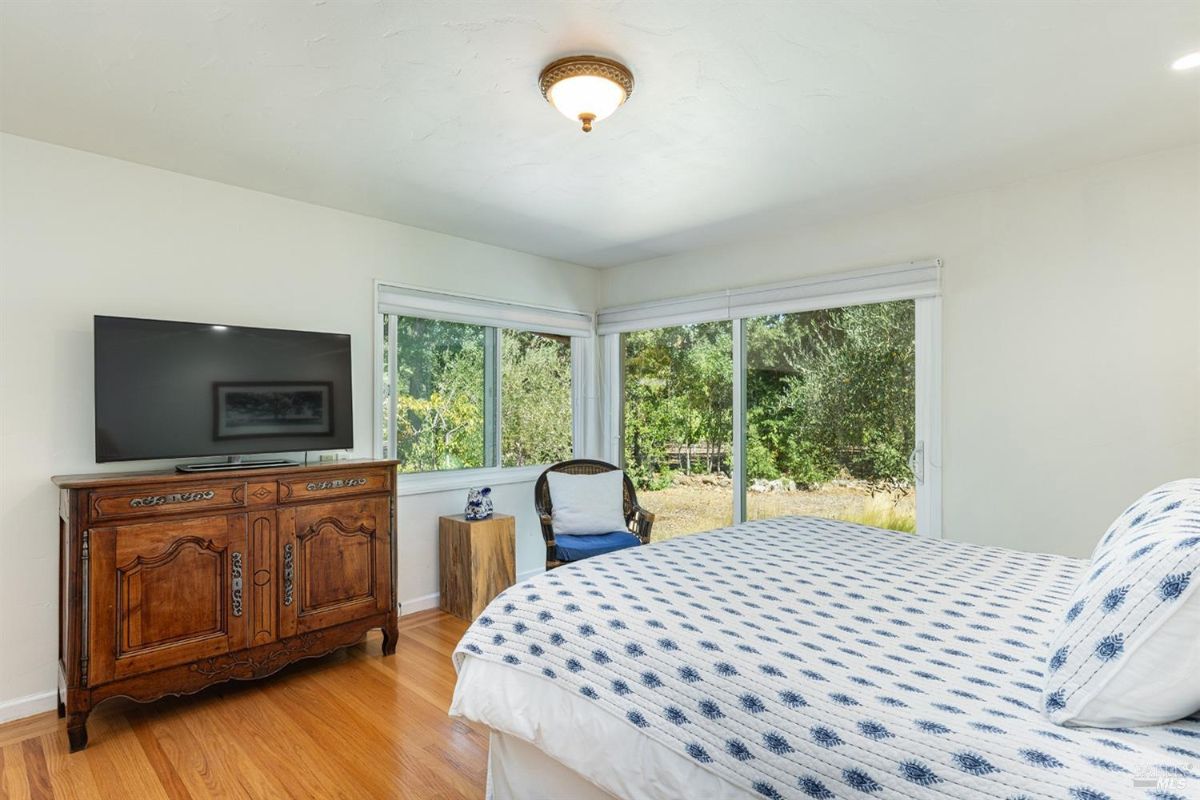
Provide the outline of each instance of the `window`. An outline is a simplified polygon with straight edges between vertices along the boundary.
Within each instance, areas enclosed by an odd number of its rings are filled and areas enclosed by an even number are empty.
[[[501,463],[505,468],[554,463],[572,458],[573,435],[571,345],[569,337],[527,331],[503,330],[501,334],[500,363],[501,409]]]
[[[488,467],[487,440],[488,418],[485,361],[486,340],[490,329],[480,326],[410,317],[388,315],[384,322],[384,385],[394,388],[394,419],[384,422],[383,441],[394,440],[388,455],[399,460],[401,472],[419,472]],[[395,376],[390,374],[387,358],[395,354]]]
[[[577,395],[574,377],[578,360],[587,357],[592,316],[378,285],[379,301],[377,395],[379,402],[377,453],[398,460],[401,473],[430,473],[477,469],[534,467],[571,458],[574,450]]]
[[[940,262],[928,261],[626,306],[598,312],[598,332],[603,338],[605,416],[602,433],[608,455],[621,458],[644,506],[655,513],[654,540],[713,529],[736,522],[790,515],[829,517],[940,537]]]
[[[908,460],[915,447],[915,301],[904,300],[799,313],[763,316],[746,320],[746,518],[761,519],[786,515],[816,515],[911,532],[916,526],[914,483]]]
[[[636,331],[623,335],[624,385],[624,467],[638,488],[639,502],[657,516],[651,533],[655,541],[732,524],[732,470],[733,444],[732,411],[732,325],[726,321]]]
[[[634,331],[623,335],[623,458],[643,505],[655,513],[654,540],[727,526],[733,522],[735,488],[733,378],[735,369],[744,369],[744,518],[761,519],[787,515],[824,516],[906,531],[916,530],[915,488],[908,460],[915,447],[915,302],[905,300]],[[733,341],[734,326],[744,326],[745,356],[735,360]]]

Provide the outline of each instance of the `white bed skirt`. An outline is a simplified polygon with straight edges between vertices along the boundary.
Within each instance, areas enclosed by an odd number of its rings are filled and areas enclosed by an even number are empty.
[[[614,795],[606,792],[530,744],[514,736],[492,731],[489,742],[487,800],[615,800]]]

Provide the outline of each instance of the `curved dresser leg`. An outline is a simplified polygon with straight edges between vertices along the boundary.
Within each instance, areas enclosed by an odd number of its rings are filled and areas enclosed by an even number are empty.
[[[66,707],[61,695],[61,690],[57,690],[57,715],[60,720],[66,716]]]
[[[393,621],[381,628],[383,635],[382,649],[383,655],[393,655],[396,649],[398,640],[398,630],[395,622]]]
[[[67,731],[70,748],[70,752],[76,752],[82,750],[87,746],[88,738],[86,726],[87,717],[90,712],[70,714],[67,725]]]

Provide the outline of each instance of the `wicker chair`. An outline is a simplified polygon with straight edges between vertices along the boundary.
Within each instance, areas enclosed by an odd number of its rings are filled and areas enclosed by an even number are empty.
[[[535,507],[538,514],[547,550],[546,569],[549,570],[568,562],[559,561],[557,557],[555,536],[552,524],[552,504],[547,474],[552,471],[576,475],[590,475],[621,469],[615,465],[598,460],[578,459],[554,464],[542,473],[535,485]],[[628,529],[640,539],[641,544],[648,544],[655,515],[642,508],[638,503],[634,487],[628,476],[623,474],[623,495],[624,513]]]

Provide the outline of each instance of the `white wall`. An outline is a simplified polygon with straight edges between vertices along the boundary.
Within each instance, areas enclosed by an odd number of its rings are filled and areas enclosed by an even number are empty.
[[[57,539],[52,474],[96,470],[92,450],[91,315],[105,313],[347,332],[354,336],[357,455],[369,455],[371,443],[373,279],[378,278],[539,303],[585,309],[689,293],[934,256],[944,258],[944,524],[947,538],[1085,556],[1108,521],[1138,493],[1161,480],[1200,473],[1200,148],[1175,150],[864,218],[793,230],[780,236],[596,272],[571,265],[19,138],[0,134],[0,610],[0,718],[49,708],[54,687]],[[461,511],[463,491],[400,497],[401,600],[427,600],[437,591],[436,517]],[[518,513],[518,572],[538,569],[544,553],[531,505],[531,484],[497,486],[497,509]]]
[[[870,217],[795,229],[783,236],[638,263],[603,272],[600,289],[602,307],[686,294],[934,256],[944,259],[943,344],[943,501],[945,538],[1086,557],[1110,521],[1144,490],[1169,479],[1200,474],[1200,148],[1190,147],[955,197]]]
[[[97,313],[345,332],[353,336],[356,456],[371,455],[373,310],[373,280],[377,278],[567,308],[594,309],[596,272],[581,267],[7,135],[0,137],[0,610],[0,718],[51,708],[55,681],[57,557],[56,492],[49,479],[52,474],[98,471],[93,454],[91,319]],[[456,491],[399,498],[400,600],[425,599],[437,592],[437,516],[462,511],[466,492]],[[532,506],[531,483],[497,487],[496,509],[518,514],[518,570],[523,573],[544,565],[544,548]],[[153,467],[144,463],[105,466],[121,470]]]

